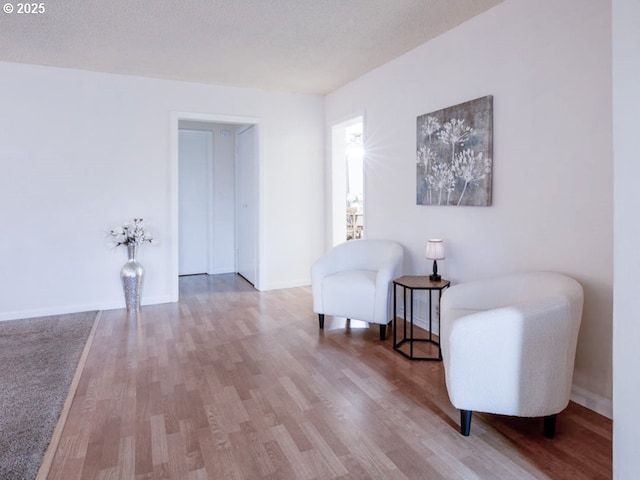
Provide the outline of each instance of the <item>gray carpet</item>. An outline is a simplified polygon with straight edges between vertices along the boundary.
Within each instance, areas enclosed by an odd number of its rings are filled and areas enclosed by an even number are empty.
[[[64,315],[0,322],[0,480],[30,480],[35,478],[63,406],[78,363],[98,312],[84,312]]]

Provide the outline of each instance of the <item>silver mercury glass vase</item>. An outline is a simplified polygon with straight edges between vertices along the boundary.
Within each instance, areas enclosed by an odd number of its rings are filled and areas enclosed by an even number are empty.
[[[127,245],[128,260],[121,269],[120,275],[125,297],[126,307],[128,311],[136,311],[140,309],[140,300],[144,277],[144,269],[142,265],[138,263],[136,258],[137,254],[137,245]]]

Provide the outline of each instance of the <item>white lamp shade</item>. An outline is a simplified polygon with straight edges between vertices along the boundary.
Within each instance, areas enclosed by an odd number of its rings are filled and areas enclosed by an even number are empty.
[[[429,239],[426,248],[426,255],[425,255],[427,259],[437,260],[441,260],[445,258],[444,253],[444,248],[442,239]]]

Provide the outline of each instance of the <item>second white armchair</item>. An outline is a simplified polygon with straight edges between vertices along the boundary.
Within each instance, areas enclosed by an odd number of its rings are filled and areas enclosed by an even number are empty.
[[[461,434],[469,435],[472,411],[526,417],[544,417],[544,434],[549,438],[554,436],[557,414],[567,406],[571,392],[576,348],[583,307],[583,289],[577,281],[560,273],[546,272],[527,272],[455,285],[443,293],[441,307],[441,341],[447,390],[452,404],[461,411]]]

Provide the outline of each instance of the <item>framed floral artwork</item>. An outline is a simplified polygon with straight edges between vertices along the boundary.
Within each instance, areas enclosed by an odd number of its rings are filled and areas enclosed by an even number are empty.
[[[417,192],[416,199],[418,205],[489,206],[492,200],[493,134],[493,96],[486,96],[417,117],[417,175],[416,182]]]

